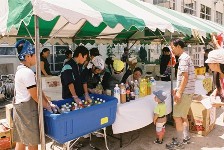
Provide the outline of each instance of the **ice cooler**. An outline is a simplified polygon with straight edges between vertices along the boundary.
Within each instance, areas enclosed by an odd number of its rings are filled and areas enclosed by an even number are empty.
[[[64,113],[62,114],[53,114],[45,110],[44,112],[45,126],[45,134],[47,135],[54,140],[62,144],[69,141],[84,135],[98,130],[113,124],[115,120],[117,107],[117,100],[115,97],[103,95],[95,94],[91,94],[90,97],[94,96],[94,98],[99,98],[105,100],[106,102],[101,104],[95,105],[82,109]],[[72,99],[64,99],[66,100],[53,101],[53,103],[60,107],[66,103],[70,103],[74,100]]]

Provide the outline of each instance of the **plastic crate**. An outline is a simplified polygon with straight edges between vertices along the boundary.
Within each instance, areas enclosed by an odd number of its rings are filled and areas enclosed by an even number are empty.
[[[44,111],[45,127],[45,132],[49,137],[62,144],[69,141],[82,136],[89,133],[96,131],[104,127],[106,127],[113,124],[115,120],[117,108],[117,100],[115,97],[104,95],[92,94],[91,97],[94,96],[95,98],[99,98],[105,100],[105,103],[100,104],[91,106],[86,108],[69,112],[68,112],[61,114],[53,114],[47,111]],[[74,100],[72,99],[64,99],[66,100],[54,101],[53,103],[60,107],[66,103],[70,103]]]

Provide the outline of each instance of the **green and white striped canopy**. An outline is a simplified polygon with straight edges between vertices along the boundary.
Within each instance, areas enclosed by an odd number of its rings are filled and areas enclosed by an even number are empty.
[[[134,39],[147,36],[144,31],[146,30],[155,31],[169,31],[172,33],[175,31],[188,35],[195,35],[206,36],[206,33],[213,33],[211,32],[221,33],[224,31],[224,27],[216,23],[168,9],[143,2],[139,0],[1,0],[0,11],[0,34],[7,35],[2,38],[8,39],[8,37],[28,37],[29,35],[34,36],[34,19],[33,15],[36,15],[40,17],[40,38],[43,39],[51,37],[59,38],[64,40],[73,39],[73,40],[80,39],[111,39],[109,40],[118,39]]]

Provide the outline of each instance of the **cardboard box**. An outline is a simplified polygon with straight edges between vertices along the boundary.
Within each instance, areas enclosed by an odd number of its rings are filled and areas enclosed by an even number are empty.
[[[61,84],[61,80],[59,76],[53,76],[49,77],[42,77],[42,88],[44,89],[57,87],[61,87],[62,85]]]
[[[3,124],[0,124],[0,150],[12,149],[11,148],[11,135],[10,128],[5,127]]]
[[[197,101],[193,100],[188,115],[189,124],[189,128],[190,132],[205,136],[214,128],[216,119],[216,108],[213,107],[209,109],[206,109],[200,101]]]
[[[13,128],[13,118],[12,120],[13,112],[13,105],[11,104],[9,104],[5,106],[6,110],[6,119],[9,126],[9,128]]]
[[[13,142],[13,129],[14,128],[10,129],[11,139],[11,148],[15,148],[16,144],[16,142]]]
[[[201,96],[203,95],[195,94],[193,96],[193,100],[200,101],[201,101],[203,97]]]

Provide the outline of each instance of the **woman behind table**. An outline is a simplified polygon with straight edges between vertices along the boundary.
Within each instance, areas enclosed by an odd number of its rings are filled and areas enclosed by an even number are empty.
[[[142,69],[138,67],[137,66],[134,70],[133,74],[128,77],[126,81],[126,83],[127,81],[130,85],[132,80],[134,82],[136,80],[137,80],[139,84],[139,79],[141,78],[142,74]]]
[[[45,77],[53,75],[52,74],[50,71],[50,65],[47,59],[50,54],[50,50],[48,48],[44,48],[40,54],[40,60],[41,60],[40,64],[41,70],[41,74],[45,76]]]
[[[71,50],[67,50],[65,53],[66,58],[63,63],[63,67],[65,64],[65,63],[69,61],[72,57],[72,51]]]
[[[89,58],[89,59],[87,63],[86,64],[85,66],[84,64],[85,67],[90,68],[92,66],[92,62],[93,58],[97,56],[101,56],[101,54],[100,54],[98,49],[97,48],[93,48],[89,50],[89,55],[90,53]]]
[[[21,40],[16,43],[17,53],[18,51],[18,57],[21,62],[17,69],[15,76],[15,99],[13,102],[13,121],[14,125],[13,134],[13,141],[16,142],[16,150],[25,150],[25,146],[27,145],[29,150],[37,150],[40,142],[39,124],[38,117],[38,104],[37,93],[36,80],[34,72],[29,68],[35,65],[36,61],[35,56],[35,50],[30,42],[25,40]],[[54,105],[50,104],[43,93],[43,107],[52,112],[52,107],[56,107]]]

